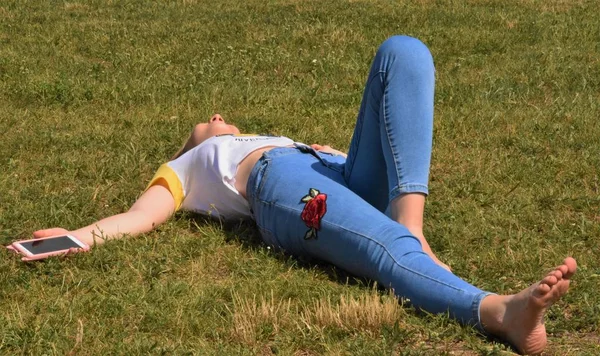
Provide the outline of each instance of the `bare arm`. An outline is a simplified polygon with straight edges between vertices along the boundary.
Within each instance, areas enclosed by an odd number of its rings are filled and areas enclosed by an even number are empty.
[[[89,245],[100,244],[104,243],[106,240],[120,238],[126,235],[135,235],[153,230],[157,226],[167,220],[175,212],[175,202],[170,192],[164,187],[160,185],[155,185],[146,190],[127,212],[111,216],[98,221],[89,225],[73,231],[69,231],[61,228],[55,228],[36,231],[33,234],[35,238],[46,237],[68,233],[73,235]]]

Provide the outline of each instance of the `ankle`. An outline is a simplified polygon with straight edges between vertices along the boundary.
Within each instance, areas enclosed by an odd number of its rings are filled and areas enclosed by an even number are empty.
[[[425,203],[425,195],[418,193],[408,193],[400,196],[390,202],[390,211],[392,219],[407,227],[414,234],[420,232],[422,235],[423,223],[423,218]]]
[[[479,316],[480,314],[480,322],[484,330],[489,333],[498,336],[503,336],[504,334],[503,324],[502,322],[506,313],[508,301],[511,297],[502,295],[490,294],[483,298],[480,305]]]

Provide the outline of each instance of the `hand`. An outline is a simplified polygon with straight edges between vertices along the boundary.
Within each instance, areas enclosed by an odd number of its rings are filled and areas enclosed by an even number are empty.
[[[26,255],[20,259],[24,261],[33,261],[37,260],[44,259],[51,256],[65,256],[80,252],[89,250],[89,247],[74,248],[70,248],[60,253],[58,251],[47,253],[43,253],[31,255],[26,254],[13,242],[11,245],[5,246],[10,250],[18,253]],[[33,247],[36,243],[35,239],[53,238],[51,237],[66,235],[68,234],[73,235],[71,232],[63,228],[52,228],[50,229],[38,230],[33,233]]]
[[[34,239],[42,238],[47,237],[67,235],[68,234],[77,237],[73,233],[68,230],[61,228],[55,227],[57,228],[53,228],[35,231],[33,234]],[[71,248],[62,255],[65,256],[71,255],[85,250],[78,248]]]
[[[317,151],[326,153],[330,153],[336,155],[340,155],[345,157],[348,156],[344,153],[335,149],[328,145],[326,145],[312,144],[311,147]]]

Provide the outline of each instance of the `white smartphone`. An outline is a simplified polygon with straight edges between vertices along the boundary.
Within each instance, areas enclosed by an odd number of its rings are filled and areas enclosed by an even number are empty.
[[[17,241],[6,247],[21,254],[25,257],[21,258],[26,261],[43,259],[50,256],[61,255],[65,255],[74,248],[76,252],[89,250],[89,246],[72,235],[63,235],[59,236]]]

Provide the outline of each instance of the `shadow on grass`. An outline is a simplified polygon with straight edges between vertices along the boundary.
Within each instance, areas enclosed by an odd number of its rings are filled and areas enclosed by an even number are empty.
[[[277,251],[270,248],[262,239],[256,225],[253,221],[246,220],[242,220],[234,222],[227,222],[197,214],[186,215],[185,218],[191,219],[196,224],[191,224],[193,232],[198,232],[198,227],[212,226],[221,230],[225,236],[226,242],[239,244],[243,248],[252,251],[263,251],[268,250],[269,255],[285,264],[291,264],[298,268],[310,270],[311,269],[317,269],[325,273],[330,280],[341,284],[354,285],[360,285],[371,289],[376,286],[381,292],[386,289],[377,284],[376,281],[367,278],[356,276],[340,268],[326,262],[306,257],[295,256],[282,251]]]

